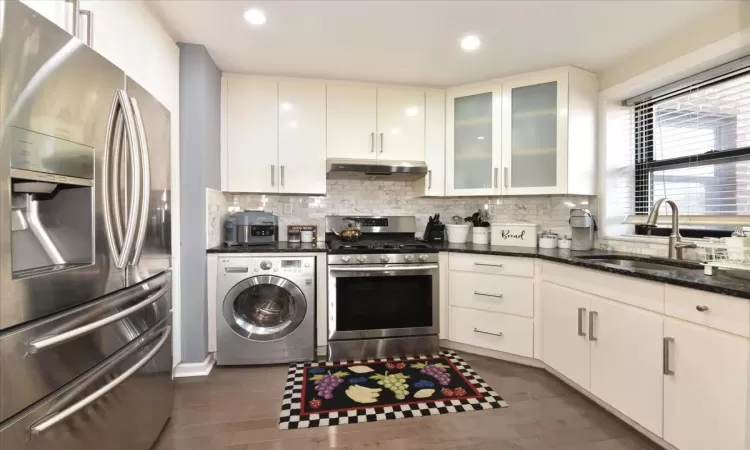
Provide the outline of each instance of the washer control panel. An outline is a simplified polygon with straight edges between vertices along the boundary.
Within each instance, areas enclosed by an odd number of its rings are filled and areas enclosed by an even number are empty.
[[[251,276],[264,274],[275,275],[290,275],[301,274],[315,276],[315,257],[251,257],[249,258],[225,258],[220,259],[220,271],[223,275],[242,274]]]

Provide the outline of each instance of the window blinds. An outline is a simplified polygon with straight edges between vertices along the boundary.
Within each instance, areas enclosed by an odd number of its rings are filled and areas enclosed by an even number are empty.
[[[632,185],[625,195],[633,214],[640,216],[647,215],[656,199],[667,197],[675,201],[679,207],[681,216],[709,216],[705,223],[735,225],[744,220],[750,226],[750,60],[745,66],[676,90],[624,103],[631,106],[629,113],[633,160]],[[665,205],[662,213],[668,212]]]

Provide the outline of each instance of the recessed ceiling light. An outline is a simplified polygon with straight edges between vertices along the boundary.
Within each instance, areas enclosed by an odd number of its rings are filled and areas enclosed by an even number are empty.
[[[480,47],[481,43],[479,37],[475,35],[467,35],[462,38],[460,42],[461,48],[466,51],[476,51]]]
[[[249,9],[244,13],[244,17],[246,21],[253,25],[261,25],[265,24],[267,20],[265,14],[261,10],[257,9]]]

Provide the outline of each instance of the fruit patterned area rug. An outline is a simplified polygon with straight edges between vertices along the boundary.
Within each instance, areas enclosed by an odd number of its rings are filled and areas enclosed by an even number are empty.
[[[465,362],[454,351],[444,351],[437,355],[397,358],[374,359],[358,361],[297,363],[290,365],[281,408],[279,429],[308,428],[445,414],[450,413],[508,407],[507,403]]]

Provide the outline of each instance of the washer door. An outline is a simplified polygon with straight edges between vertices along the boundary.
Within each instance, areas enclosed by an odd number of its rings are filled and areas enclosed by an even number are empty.
[[[307,302],[302,292],[296,284],[282,277],[263,275],[249,278],[235,285],[228,293],[223,302],[223,314],[227,323],[234,332],[244,338],[255,341],[269,341],[283,338],[295,330],[301,323],[306,315],[307,307]]]

